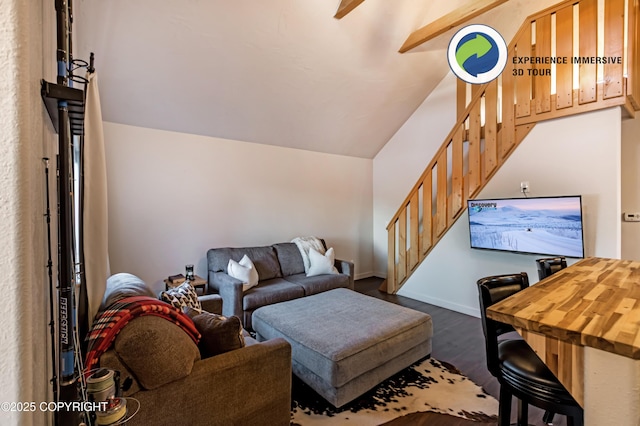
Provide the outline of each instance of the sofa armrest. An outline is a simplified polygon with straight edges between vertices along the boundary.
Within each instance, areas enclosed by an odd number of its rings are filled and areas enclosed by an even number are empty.
[[[290,420],[291,374],[291,348],[288,342],[280,337],[202,360],[195,363],[190,375],[154,390],[137,392],[133,397],[140,401],[140,411],[130,422],[135,425],[173,425],[178,424],[203,425],[289,425]],[[181,407],[174,410],[170,407]]]
[[[218,314],[222,314],[222,308],[223,304],[222,297],[218,294],[208,294],[197,297],[200,302],[203,310],[212,313]]]
[[[243,298],[242,281],[238,280],[223,272],[209,272],[209,287],[217,291],[222,298],[222,314],[226,316],[237,316],[242,322],[244,317],[243,312],[242,300]]]
[[[341,273],[349,276],[349,289],[354,290],[354,263],[346,260],[335,259],[334,264],[337,270]]]

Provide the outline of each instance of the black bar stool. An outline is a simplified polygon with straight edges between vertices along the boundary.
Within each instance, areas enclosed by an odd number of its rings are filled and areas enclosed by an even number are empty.
[[[486,315],[487,308],[529,286],[528,275],[523,272],[518,274],[491,276],[478,280],[479,298],[483,329],[485,337],[487,366],[492,375],[496,377],[500,384],[499,413],[499,426],[509,426],[510,422],[512,396],[518,398],[518,426],[528,426],[528,405],[533,405],[549,412],[566,415],[568,426],[583,426],[583,410],[575,400],[525,341],[518,339],[498,341],[498,337],[515,329],[510,325],[489,319]]]
[[[541,280],[567,267],[566,258],[564,257],[554,257],[550,258],[546,258],[536,259],[536,263],[538,272],[539,280]],[[554,413],[547,411],[543,417],[543,421],[547,424],[552,424]]]
[[[567,267],[566,257],[554,257],[552,258],[546,258],[536,259],[537,266],[539,279],[541,280]]]

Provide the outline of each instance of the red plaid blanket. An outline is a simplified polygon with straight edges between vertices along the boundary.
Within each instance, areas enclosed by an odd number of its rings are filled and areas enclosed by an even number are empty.
[[[117,335],[124,326],[133,319],[145,315],[155,315],[166,319],[180,326],[197,344],[201,336],[191,319],[178,309],[166,303],[148,296],[131,296],[123,299],[113,304],[96,319],[87,337],[87,355],[85,361],[85,374],[98,366],[100,356],[111,346]]]

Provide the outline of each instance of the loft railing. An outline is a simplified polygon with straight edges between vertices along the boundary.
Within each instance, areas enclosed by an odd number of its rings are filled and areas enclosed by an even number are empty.
[[[509,61],[501,77],[487,84],[471,87],[471,96],[460,96],[458,120],[387,226],[388,238],[387,278],[380,290],[394,294],[466,209],[466,201],[476,196],[537,122],[615,106],[623,106],[630,116],[640,109],[640,80],[637,75],[639,56],[638,0],[574,0],[564,2],[528,17],[509,46]],[[518,62],[520,58],[560,58],[543,63]],[[599,19],[599,6],[604,8]]]

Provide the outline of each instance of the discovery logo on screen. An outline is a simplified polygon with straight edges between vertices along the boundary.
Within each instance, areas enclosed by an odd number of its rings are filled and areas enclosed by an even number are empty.
[[[474,212],[479,212],[485,210],[497,210],[497,203],[495,202],[470,202],[469,204],[469,208]]]
[[[494,29],[486,25],[474,24],[465,27],[458,31],[450,41],[447,53],[449,65],[454,74],[465,82],[472,84],[482,84],[492,81],[500,75],[506,66],[508,55],[508,49],[503,37]]]

